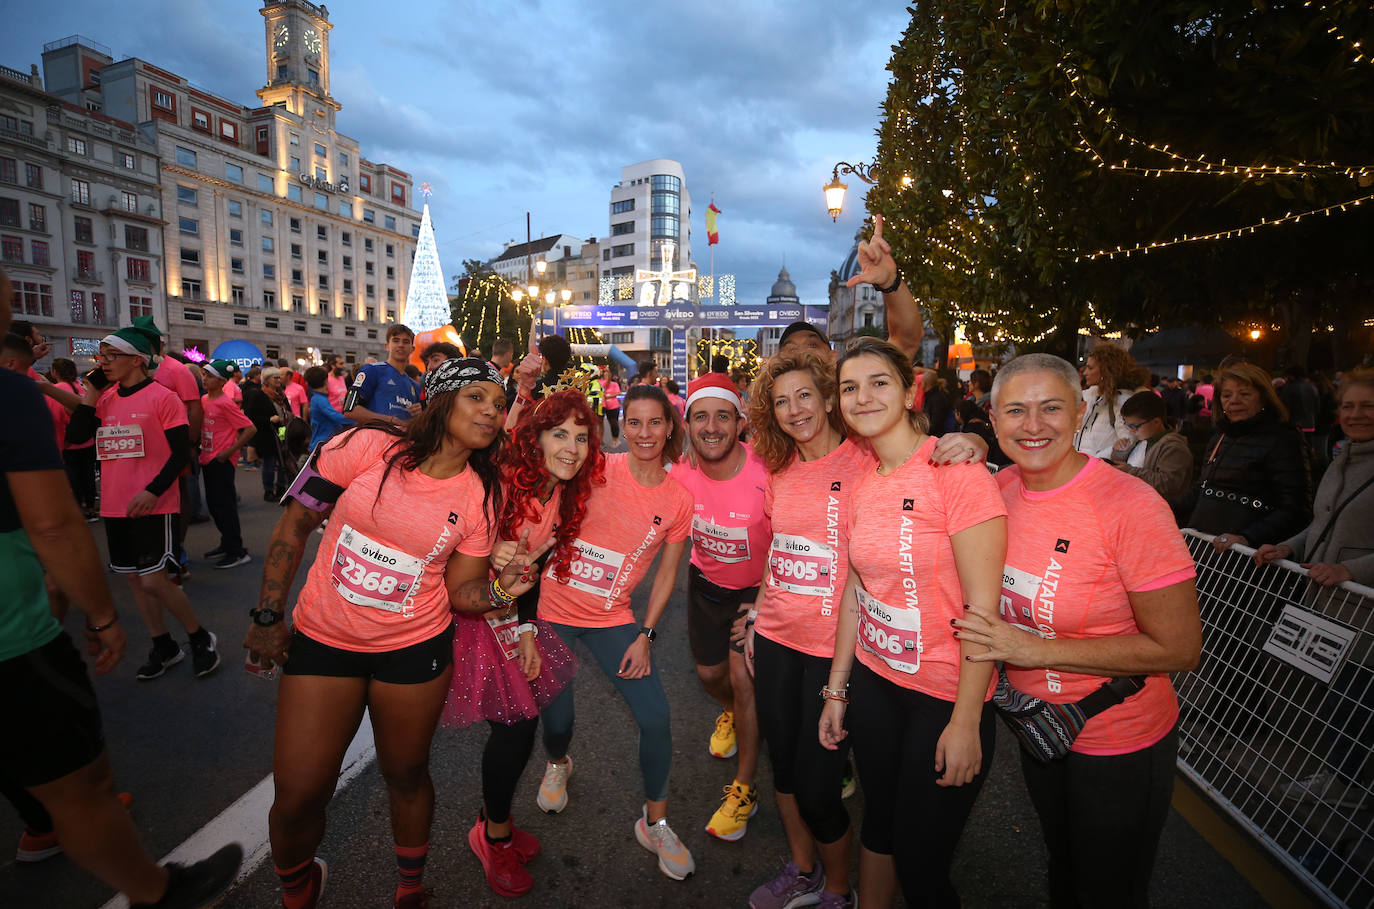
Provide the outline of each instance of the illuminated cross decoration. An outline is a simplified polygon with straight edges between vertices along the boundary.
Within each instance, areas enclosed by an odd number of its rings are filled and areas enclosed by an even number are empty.
[[[635,273],[635,281],[639,288],[637,295],[637,306],[667,305],[670,300],[690,300],[690,290],[696,283],[696,268],[677,270],[672,269],[675,245],[672,241],[664,241],[661,245],[663,270],[637,269]]]
[[[432,187],[427,181],[421,184],[421,193],[427,200],[432,194]]]

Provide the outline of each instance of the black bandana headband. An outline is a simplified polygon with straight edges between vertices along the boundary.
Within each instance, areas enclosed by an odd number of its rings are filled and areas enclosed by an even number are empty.
[[[432,400],[439,395],[456,391],[467,385],[477,382],[491,382],[504,389],[505,383],[500,373],[485,360],[473,357],[448,359],[426,373],[424,379],[425,400]]]

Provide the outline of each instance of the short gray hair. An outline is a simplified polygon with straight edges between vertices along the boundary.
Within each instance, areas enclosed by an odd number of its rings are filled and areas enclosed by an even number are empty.
[[[1032,353],[1019,356],[1000,367],[993,381],[991,392],[992,403],[995,408],[999,395],[999,391],[1006,382],[1017,375],[1034,372],[1050,372],[1061,378],[1072,389],[1075,407],[1083,402],[1083,397],[1080,374],[1072,364],[1057,356],[1045,353]]]

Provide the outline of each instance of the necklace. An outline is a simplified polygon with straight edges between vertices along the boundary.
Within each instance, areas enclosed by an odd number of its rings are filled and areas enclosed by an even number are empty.
[[[897,464],[890,470],[885,470],[880,463],[877,469],[877,473],[882,476],[890,475],[890,473],[904,465],[916,452],[924,441],[924,437],[918,433],[917,440],[907,455]]]

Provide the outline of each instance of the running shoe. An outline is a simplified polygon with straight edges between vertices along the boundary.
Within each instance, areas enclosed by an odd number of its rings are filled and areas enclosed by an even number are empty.
[[[213,566],[217,569],[227,569],[247,564],[251,561],[251,557],[246,550],[236,554],[226,554]]]
[[[736,738],[733,719],[733,712],[723,710],[716,720],[715,728],[709,740],[708,749],[711,755],[718,758],[728,758],[734,756],[737,751]]]
[[[26,828],[20,838],[16,854],[16,861],[27,863],[34,863],[42,861],[62,853],[63,849],[54,831],[46,834],[33,834]]]
[[[517,897],[529,892],[533,885],[532,878],[525,868],[519,852],[515,847],[513,839],[503,843],[494,843],[488,840],[484,832],[485,823],[479,820],[469,831],[468,844],[483,866],[487,881],[494,892],[503,897]]]
[[[185,655],[181,648],[173,644],[170,649],[162,650],[155,643],[149,654],[147,662],[137,670],[136,678],[140,680],[151,680],[162,676],[168,668],[182,661]]]
[[[665,875],[675,880],[683,880],[695,872],[695,863],[690,853],[670,827],[665,817],[654,823],[647,822],[647,806],[644,807],[642,816],[635,824],[635,836],[641,846],[657,855],[659,870]]]
[[[315,857],[310,871],[309,898],[302,909],[317,909],[328,878],[328,868],[325,860]]]
[[[85,522],[89,524],[95,524],[99,523],[101,519],[98,511],[87,511],[84,515]]]
[[[429,898],[432,892],[428,889],[415,891],[402,895],[395,895],[393,903],[393,909],[430,909],[430,903]]]
[[[190,643],[194,673],[198,678],[202,678],[214,672],[220,664],[220,656],[217,650],[217,636],[212,632],[207,632],[209,639],[208,645],[199,644],[193,639]]]
[[[210,903],[227,889],[236,877],[243,857],[242,847],[234,842],[221,848],[209,857],[192,865],[186,866],[170,863],[165,866],[169,874],[168,887],[163,897],[154,903],[131,904],[129,909],[197,909]]]
[[[510,821],[511,827],[511,841],[514,848],[520,856],[522,862],[528,863],[540,854],[542,847],[537,837],[515,825],[512,817]],[[486,821],[484,810],[479,808],[477,823],[485,825]]]
[[[857,789],[853,765],[852,758],[847,758],[845,768],[841,780],[842,791],[841,792],[842,799],[849,799],[854,795]]]
[[[732,842],[741,839],[746,832],[748,821],[758,810],[757,796],[751,786],[736,781],[722,789],[725,794],[720,806],[713,814],[705,828],[707,833],[721,840]]]
[[[203,557],[204,559],[208,560],[226,555],[226,552],[223,546],[218,546],[213,549],[205,553]]]
[[[537,803],[539,808],[547,813],[559,813],[566,807],[568,799],[567,786],[574,765],[569,754],[563,763],[548,762],[537,795]]]
[[[823,889],[819,892],[819,899],[815,905],[821,909],[853,909],[857,904],[857,894],[851,889],[845,896]]]
[[[1296,780],[1282,787],[1281,791],[1284,799],[1292,799],[1302,801],[1318,801],[1337,808],[1348,809],[1358,808],[1369,795],[1358,783],[1344,781],[1331,770],[1321,770],[1308,777]]]
[[[792,909],[815,905],[820,901],[825,882],[825,874],[818,862],[810,875],[802,874],[795,862],[789,861],[776,878],[761,885],[752,892],[749,899],[750,909]]]

